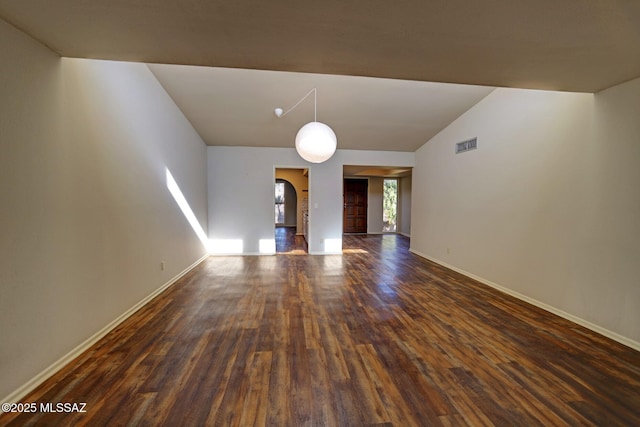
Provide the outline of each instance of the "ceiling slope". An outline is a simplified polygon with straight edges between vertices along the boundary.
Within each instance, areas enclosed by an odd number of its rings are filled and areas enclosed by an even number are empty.
[[[480,85],[594,92],[640,76],[640,2],[636,0],[497,0],[481,1],[441,0],[408,0],[401,2],[374,0],[363,2],[332,0],[309,2],[286,0],[261,1],[163,0],[55,0],[0,0],[0,16],[64,56],[132,61],[347,75]]]
[[[284,117],[278,118],[273,111],[277,106],[286,111],[313,88],[317,88],[317,120],[329,124],[337,134],[339,148],[413,152],[492,91],[491,87],[347,76],[283,72],[158,64],[149,64],[150,69],[208,145],[280,147],[292,147],[297,132],[301,126],[314,119],[314,103],[312,95]]]

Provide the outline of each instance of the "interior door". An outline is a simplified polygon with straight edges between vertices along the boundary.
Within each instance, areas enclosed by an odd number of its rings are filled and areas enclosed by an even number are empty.
[[[343,233],[367,233],[367,209],[368,179],[345,179],[343,192],[344,196],[343,229]]]

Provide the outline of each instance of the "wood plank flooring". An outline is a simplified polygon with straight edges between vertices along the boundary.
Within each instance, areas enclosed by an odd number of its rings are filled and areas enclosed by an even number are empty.
[[[276,252],[279,253],[294,254],[301,255],[307,253],[307,244],[303,235],[296,235],[296,227],[285,227],[279,226],[275,228],[275,234]]]
[[[401,236],[345,236],[345,255],[313,256],[211,257],[25,398],[21,402],[86,402],[86,413],[0,414],[0,425],[104,425],[337,426],[478,426],[640,425],[640,353],[407,252],[408,240]]]

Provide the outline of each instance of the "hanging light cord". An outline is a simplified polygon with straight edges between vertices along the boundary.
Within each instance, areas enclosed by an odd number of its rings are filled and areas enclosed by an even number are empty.
[[[286,111],[279,116],[279,117],[283,117],[293,110],[294,109],[301,103],[312,93],[314,93],[314,121],[317,121],[317,89],[313,88],[302,98],[294,105]]]

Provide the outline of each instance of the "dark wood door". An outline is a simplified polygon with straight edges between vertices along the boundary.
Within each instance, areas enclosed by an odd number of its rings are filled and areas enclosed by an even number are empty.
[[[364,179],[345,179],[343,192],[344,196],[343,229],[344,233],[367,233],[367,206],[368,180]]]

